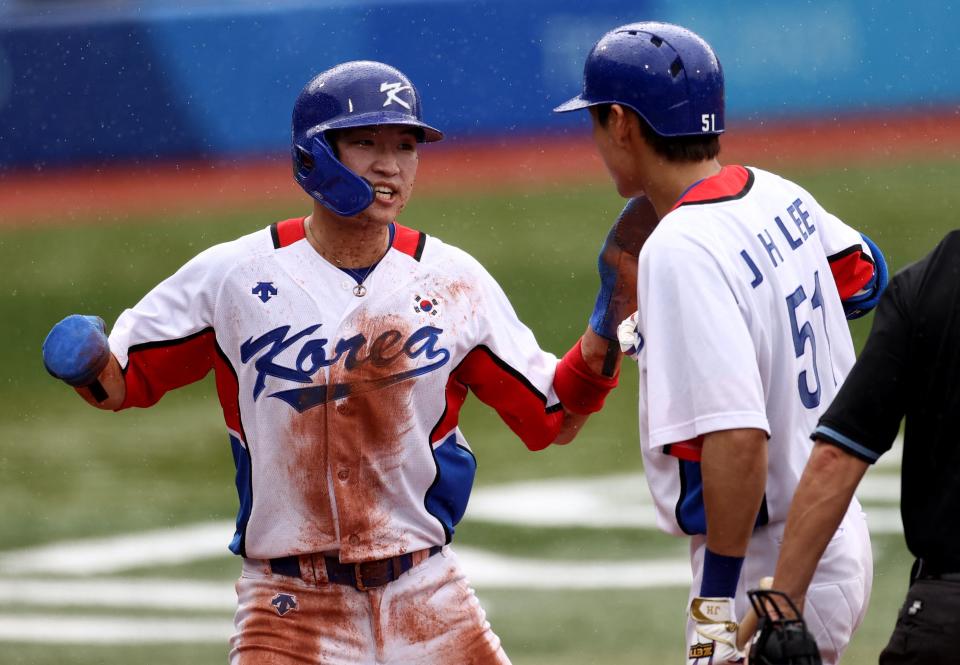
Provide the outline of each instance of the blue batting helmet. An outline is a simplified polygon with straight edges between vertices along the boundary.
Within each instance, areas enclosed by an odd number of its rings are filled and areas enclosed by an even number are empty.
[[[710,45],[694,32],[676,25],[656,22],[641,22],[621,26],[605,34],[590,51],[585,62],[582,93],[555,108],[555,112],[566,112],[602,104],[617,103],[632,109],[642,117],[656,133],[665,136],[681,136],[721,134],[724,130],[724,83],[721,65]]]
[[[412,127],[421,133],[425,142],[440,141],[444,134],[422,121],[420,96],[410,80],[396,68],[375,61],[352,61],[336,66],[317,75],[302,89],[294,105],[292,120],[292,159],[295,180],[310,196],[341,217],[356,215],[372,203],[374,194],[370,184],[343,165],[336,156],[325,134],[329,130],[376,125],[403,125]]]

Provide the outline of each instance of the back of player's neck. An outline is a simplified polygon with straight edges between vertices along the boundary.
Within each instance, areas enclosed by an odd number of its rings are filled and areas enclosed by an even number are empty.
[[[718,160],[711,159],[698,162],[688,162],[680,163],[663,161],[660,165],[652,182],[648,184],[645,190],[660,218],[666,215],[674,206],[683,194],[695,184],[702,180],[719,174],[722,167]]]

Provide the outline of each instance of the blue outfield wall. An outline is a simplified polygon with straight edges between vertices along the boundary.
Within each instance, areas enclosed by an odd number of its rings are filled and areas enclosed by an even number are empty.
[[[57,3],[24,0],[0,3],[0,170],[187,157],[227,157],[272,154],[288,149],[290,108],[301,86],[316,72],[348,59],[382,59],[407,72],[424,94],[426,118],[454,138],[565,130],[586,125],[582,114],[553,115],[549,109],[577,92],[585,54],[598,37],[613,26],[636,20],[657,19],[682,23],[698,31],[715,46],[727,76],[728,123],[813,115],[827,117],[873,111],[952,106],[960,100],[960,62],[955,33],[959,11],[951,3],[930,0],[907,7],[893,0],[812,2],[605,0],[412,0],[317,2],[222,0]]]

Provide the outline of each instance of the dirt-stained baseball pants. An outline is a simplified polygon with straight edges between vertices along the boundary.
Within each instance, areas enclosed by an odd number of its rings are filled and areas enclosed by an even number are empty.
[[[510,665],[508,660],[453,552],[447,546],[439,553],[429,558],[386,585],[364,591],[345,585],[270,573],[270,568],[255,560],[245,560],[243,576],[237,581],[238,609],[235,618],[236,632],[231,639],[230,665]]]

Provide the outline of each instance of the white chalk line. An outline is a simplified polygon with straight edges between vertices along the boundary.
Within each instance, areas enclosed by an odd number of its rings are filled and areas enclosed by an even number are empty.
[[[144,610],[233,612],[237,599],[232,583],[149,578],[102,578],[51,580],[0,578],[0,603],[32,607],[126,608]],[[691,579],[689,563],[685,558],[638,561],[548,561],[504,556],[468,547],[455,548],[473,586],[484,591],[499,589],[632,589],[688,586]],[[0,614],[0,641],[89,644],[226,642],[233,625],[227,619],[199,618],[182,619],[145,617],[39,615],[23,613],[17,615]]]
[[[529,527],[624,528],[657,529],[656,516],[648,488],[641,474],[623,474],[596,478],[554,479],[521,482],[476,488],[470,500],[467,520]],[[235,528],[230,521],[226,520],[92,540],[61,542],[0,555],[0,573],[12,574],[43,573],[90,575],[110,573],[146,566],[174,565],[226,556],[226,543]],[[898,474],[867,473],[856,494],[867,507],[868,524],[874,534],[902,532],[899,510],[900,480]]]
[[[0,578],[0,603],[34,607],[105,607],[135,609],[229,612],[235,608],[237,599],[232,584],[228,582],[204,581],[191,581],[179,579],[144,578],[98,578],[74,580],[27,579],[23,578],[9,579]]]
[[[93,539],[59,542],[0,555],[0,574],[49,573],[64,575],[91,575],[113,573],[140,567],[184,564],[199,560],[222,557],[230,554],[226,546],[235,529],[234,522],[224,520],[194,524],[166,529]]]
[[[469,547],[454,547],[472,585],[484,590],[528,588],[533,589],[585,589],[646,588],[687,585],[691,579],[688,561],[684,558],[671,558],[637,561],[555,561],[504,556]],[[0,578],[0,603],[16,603],[32,606],[75,607],[117,607],[165,610],[220,611],[231,610],[235,607],[236,597],[232,582],[200,581],[153,578],[94,578],[54,580],[31,578]]]
[[[134,618],[114,616],[13,615],[0,613],[0,641],[28,643],[71,644],[112,644],[187,643],[226,643],[233,631],[232,621],[227,619],[202,619]]]
[[[232,583],[162,579],[103,578],[52,580],[0,578],[0,603],[27,605],[31,607],[99,607],[180,611],[208,611],[227,614],[235,610],[236,598]],[[688,586],[691,580],[689,563],[685,558],[636,561],[548,561],[502,556],[471,548],[456,548],[458,556],[473,585],[480,590],[509,589],[632,589]],[[89,644],[226,642],[232,631],[230,620],[215,618],[134,618],[110,615],[70,616],[21,613],[16,615],[0,614],[0,641]]]
[[[232,612],[237,601],[231,582],[197,581],[150,578],[97,578],[93,576],[152,566],[174,565],[227,556],[226,543],[233,531],[232,521],[217,521],[174,528],[88,540],[63,542],[0,554],[0,603],[31,607],[94,607],[178,611]],[[655,528],[655,512],[642,474],[625,474],[600,478],[543,480],[477,488],[470,500],[469,520],[533,527]],[[633,589],[688,586],[691,577],[687,558],[626,561],[555,561],[506,556],[471,547],[454,547],[470,579],[477,589]],[[195,617],[187,619],[145,617],[0,614],[0,641],[84,643],[224,642],[233,630],[228,619]],[[885,504],[866,510],[872,533],[902,532],[899,514],[899,475],[868,474],[857,493],[863,502]],[[901,453],[896,447],[883,467],[897,467]],[[52,574],[82,579],[33,579],[22,576]]]

